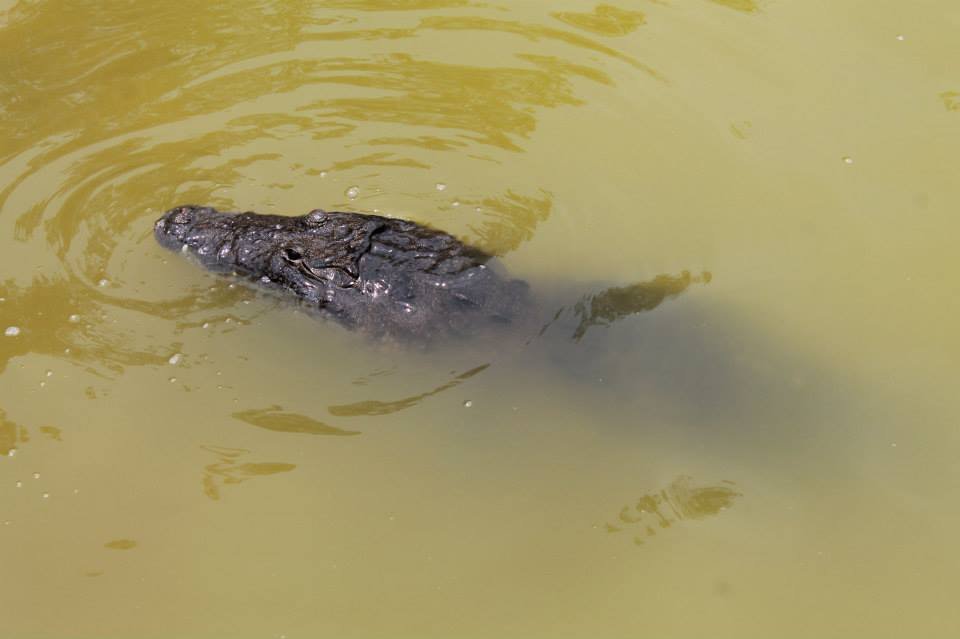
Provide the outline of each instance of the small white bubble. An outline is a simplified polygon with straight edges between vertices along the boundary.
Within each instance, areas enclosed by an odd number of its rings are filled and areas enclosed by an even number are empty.
[[[40,473],[38,472],[34,472],[31,476],[35,479],[39,479],[40,477]]]
[[[70,348],[65,348],[64,350],[64,354],[70,354],[71,350]]]
[[[232,283],[228,285],[227,288],[232,290],[236,288],[236,285],[233,283]]]
[[[463,406],[467,408],[468,408],[472,407],[473,403],[471,400],[467,400],[463,402]]]
[[[75,494],[75,495],[80,493],[80,489],[76,488],[73,490],[73,494]]]
[[[11,449],[7,452],[7,456],[10,457],[14,457],[16,453],[16,449]]]
[[[109,285],[109,280],[104,278],[105,279],[100,279],[98,282],[98,286],[101,287],[105,287]]]
[[[68,317],[68,321],[72,323],[78,323],[80,320],[80,316],[77,314],[72,314]]]
[[[435,188],[439,191],[444,191],[447,187],[448,186],[444,183],[436,183]]]
[[[202,328],[206,329],[207,327],[208,329],[210,325],[209,322],[205,322],[202,324]]]
[[[459,200],[455,200],[452,202],[452,206],[455,207],[459,207],[460,205],[460,204]]]
[[[53,371],[51,370],[47,370],[45,373],[46,377],[48,377],[48,378],[53,376]]]
[[[15,484],[16,489],[17,488],[21,488],[23,486],[23,482],[22,481],[17,481]]]
[[[45,493],[42,494],[42,498],[44,499],[48,499],[50,497],[50,493],[45,492]]]
[[[40,387],[42,388],[46,386],[46,382],[45,381],[41,381],[39,384]]]
[[[5,336],[11,337],[19,335],[21,331],[20,327],[14,326],[8,326],[4,332]]]
[[[325,171],[320,171],[319,175],[321,178],[325,178],[327,174],[327,172]]]
[[[180,251],[184,253],[188,251],[188,245],[184,244],[183,246],[182,244]]]
[[[169,383],[176,383],[177,379],[176,377],[171,377],[167,379]]]
[[[476,207],[475,208],[475,212],[481,212],[482,208],[478,206]]]
[[[267,276],[263,276],[259,279],[262,283],[267,284],[271,283],[271,279]]]
[[[218,376],[221,376],[222,375],[222,371],[217,370],[215,374]]]
[[[352,200],[356,198],[359,194],[360,190],[358,186],[352,186],[345,190],[345,194],[348,198]]]
[[[0,297],[0,303],[2,303],[6,301],[7,300],[3,297]]]
[[[223,321],[226,323],[232,323],[232,318],[228,317]]]
[[[903,34],[899,34],[894,38],[899,41],[903,41],[905,40],[905,36]]]
[[[168,363],[171,365],[176,365],[180,362],[182,358],[182,354],[178,353],[177,353],[173,355],[168,359]]]
[[[854,162],[853,158],[848,156],[846,156],[842,158],[843,162],[848,165],[852,165]]]

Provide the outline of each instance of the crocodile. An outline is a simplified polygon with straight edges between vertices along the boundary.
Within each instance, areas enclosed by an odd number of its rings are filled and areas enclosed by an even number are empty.
[[[530,301],[529,287],[524,281],[510,277],[493,256],[446,233],[407,220],[350,212],[329,212],[317,209],[300,216],[223,212],[211,207],[187,205],[168,210],[154,225],[154,234],[161,246],[190,254],[210,271],[232,273],[285,292],[349,328],[392,339],[429,341],[439,337],[464,337],[484,325],[508,326],[529,317]]]
[[[472,337],[482,328],[510,328],[526,335],[541,335],[567,311],[577,323],[570,337],[578,342],[592,326],[608,325],[624,317],[656,308],[664,301],[682,293],[693,283],[708,283],[712,277],[708,271],[696,276],[684,270],[679,276],[661,275],[648,281],[604,289],[598,293],[585,295],[573,305],[563,306],[544,324],[544,303],[534,299],[526,282],[512,277],[492,255],[441,231],[407,220],[353,212],[327,212],[318,208],[300,216],[222,212],[210,207],[187,205],[170,209],[154,224],[154,236],[163,247],[187,253],[209,270],[241,276],[290,296],[347,327],[385,338],[425,343],[444,338]]]

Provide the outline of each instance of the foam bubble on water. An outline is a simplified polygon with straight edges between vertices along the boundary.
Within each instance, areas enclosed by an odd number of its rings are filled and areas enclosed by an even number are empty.
[[[179,353],[175,353],[175,354],[171,356],[168,360],[169,365],[176,365],[181,361],[183,356]]]
[[[846,156],[842,158],[843,162],[848,165],[852,165],[854,162],[853,158],[848,156]]]
[[[460,204],[459,200],[455,200],[452,202],[452,206],[455,207],[459,207],[460,205]]]
[[[435,187],[437,191],[442,191],[446,190],[447,186],[445,183],[436,183]]]
[[[468,408],[472,407],[473,403],[472,400],[467,400],[463,402],[463,406],[467,408]]]
[[[70,314],[72,315],[68,316],[68,321],[72,323],[78,323],[80,320],[80,316],[77,314]]]
[[[176,383],[177,379],[176,377],[171,377],[167,379],[169,383]]]
[[[16,489],[17,488],[21,488],[23,486],[23,482],[22,481],[17,481],[15,484]]]
[[[184,253],[188,251],[189,248],[188,245],[184,244],[183,246],[182,244],[180,251]]]
[[[38,472],[34,472],[31,476],[35,479],[39,479],[40,477],[40,473]]]
[[[50,377],[52,377],[54,373],[53,372],[52,370],[48,370],[45,372],[45,376],[49,378]]]
[[[202,324],[202,328],[206,329],[207,327],[208,329],[210,325],[209,322],[205,322]]]
[[[9,326],[4,330],[4,335],[10,337],[18,336],[22,330],[16,326]]]
[[[905,40],[905,36],[903,34],[899,34],[895,36],[895,39],[899,41],[903,41]]]
[[[6,298],[2,297],[0,297],[0,303],[5,302],[6,300]]]
[[[327,171],[320,171],[319,175],[321,178],[325,178],[327,174]]]
[[[110,283],[108,279],[104,278],[98,281],[98,286],[101,287],[105,287],[109,285]]]
[[[263,276],[259,279],[262,283],[267,284],[271,283],[271,279],[267,276]]]
[[[40,387],[42,388],[46,386],[46,382],[45,381],[41,381],[39,384]]]
[[[475,208],[475,212],[481,212],[482,208],[478,206],[476,207]]]
[[[14,457],[16,453],[16,449],[14,447],[7,452],[7,456],[10,457]]]
[[[46,492],[42,494],[42,498],[44,499],[48,499],[50,497],[50,493]]]
[[[345,191],[345,195],[352,200],[357,198],[359,194],[360,190],[358,186],[351,186]]]

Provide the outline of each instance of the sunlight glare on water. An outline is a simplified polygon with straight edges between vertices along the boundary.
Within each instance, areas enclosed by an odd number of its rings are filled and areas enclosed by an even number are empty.
[[[958,550],[960,303],[956,298],[960,122],[957,2],[710,0],[593,3],[453,0],[187,3],[78,3],[0,0],[0,517],[3,637],[954,637],[957,628]],[[190,202],[235,211],[299,215],[315,209],[378,212],[442,229],[501,258],[512,275],[528,282],[539,303],[536,329],[489,341],[424,348],[378,342],[307,314],[279,297],[206,271],[155,243],[152,226],[165,209]]]

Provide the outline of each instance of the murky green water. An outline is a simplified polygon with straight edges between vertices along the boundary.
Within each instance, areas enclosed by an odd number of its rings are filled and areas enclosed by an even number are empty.
[[[138,3],[0,2],[0,331],[0,613],[3,637],[954,637],[957,633],[958,558],[960,311],[956,290],[960,147],[959,5],[952,1],[707,0],[591,3],[343,0],[326,2]],[[382,212],[442,228],[501,256],[509,269],[567,310],[543,335],[496,348],[466,344],[431,351],[378,344],[189,264],[154,244],[151,224],[165,208],[186,202],[296,215],[317,207]],[[650,310],[617,318],[625,289]]]

